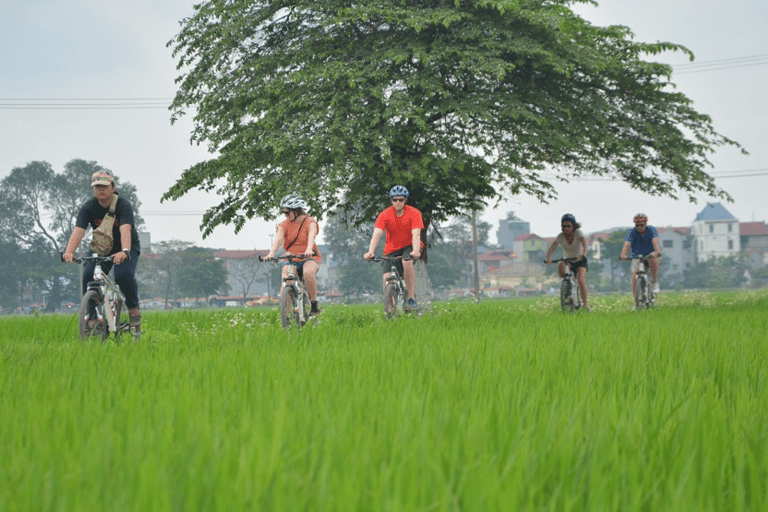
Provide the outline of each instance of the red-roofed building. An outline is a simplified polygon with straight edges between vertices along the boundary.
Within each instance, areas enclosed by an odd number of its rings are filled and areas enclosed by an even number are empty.
[[[507,249],[495,250],[486,252],[478,256],[479,270],[480,274],[487,274],[495,272],[500,268],[512,264],[518,257],[516,253]]]
[[[745,256],[747,264],[752,269],[760,268],[768,263],[768,226],[763,222],[742,222],[738,224],[742,250]]]
[[[530,233],[516,237],[513,242],[513,251],[520,256],[524,262],[538,259],[543,261],[543,257],[548,247],[544,247],[545,241],[542,237],[535,234]]]

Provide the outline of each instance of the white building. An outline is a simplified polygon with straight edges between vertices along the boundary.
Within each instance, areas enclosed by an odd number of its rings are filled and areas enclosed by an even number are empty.
[[[709,203],[697,216],[691,227],[691,233],[695,238],[696,263],[704,262],[713,257],[728,257],[737,255],[740,251],[740,236],[739,221],[719,203]]]

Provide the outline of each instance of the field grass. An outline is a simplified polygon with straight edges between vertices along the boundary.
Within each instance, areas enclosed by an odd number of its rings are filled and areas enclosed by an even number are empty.
[[[0,511],[246,510],[275,511],[489,511],[493,510],[610,511],[768,511],[768,296],[767,292],[662,294],[657,311],[631,312],[629,296],[592,298],[592,314],[561,315],[555,298],[435,304],[423,317],[385,321],[378,306],[327,306],[319,324],[299,332],[282,330],[275,308],[144,313],[144,335],[138,344],[80,343],[74,316],[0,317]]]

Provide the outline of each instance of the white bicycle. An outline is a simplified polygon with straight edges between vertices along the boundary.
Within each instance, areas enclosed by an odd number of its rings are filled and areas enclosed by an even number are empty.
[[[129,312],[125,304],[125,297],[117,284],[110,280],[108,274],[103,271],[101,264],[112,261],[112,257],[102,257],[94,256],[75,258],[73,261],[79,264],[90,262],[95,262],[93,280],[88,283],[86,291],[81,300],[78,314],[80,339],[85,340],[92,338],[100,338],[102,343],[106,341],[110,334],[114,335],[115,342],[119,342],[122,333],[130,333],[136,341],[140,338],[141,331],[131,332]]]

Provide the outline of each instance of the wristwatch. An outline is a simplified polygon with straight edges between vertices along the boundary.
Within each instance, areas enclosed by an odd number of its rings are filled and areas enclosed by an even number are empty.
[[[123,252],[126,253],[127,256],[130,260],[130,250],[128,249],[123,249]]]

